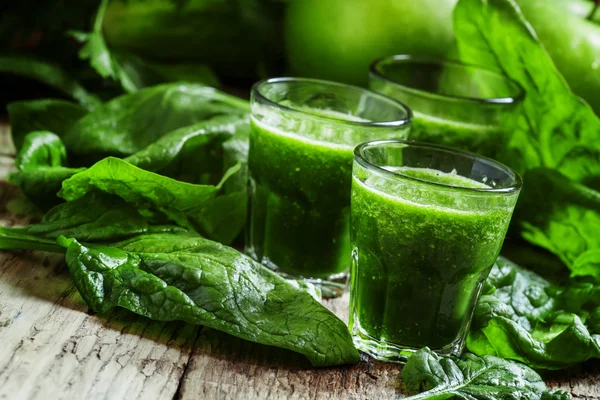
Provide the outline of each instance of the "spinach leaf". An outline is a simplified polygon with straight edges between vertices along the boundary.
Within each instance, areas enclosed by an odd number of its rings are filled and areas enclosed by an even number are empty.
[[[555,170],[542,168],[538,168],[529,171],[524,175],[525,185],[514,216],[519,220],[523,237],[531,243],[547,249],[558,256],[571,270],[573,276],[592,275],[600,282],[600,192],[593,190],[586,186],[572,181]]]
[[[418,400],[423,399],[440,400],[454,398],[468,400],[511,400],[516,399],[539,400],[564,400],[571,399],[570,394],[560,391],[548,391],[541,377],[533,370],[525,365],[491,356],[478,356],[466,353],[459,359],[440,356],[425,348],[416,352],[408,361],[402,371],[402,377],[411,393],[421,393],[407,398],[407,400]]]
[[[89,109],[93,109],[101,104],[101,100],[94,95],[90,93],[67,73],[61,66],[52,62],[26,56],[14,55],[4,55],[0,57],[0,72],[15,74],[23,76],[37,80],[53,88],[77,101],[82,105]]]
[[[226,193],[243,192],[245,193],[247,189],[248,175],[248,162],[249,140],[249,125],[246,125],[245,129],[237,129],[232,138],[226,141],[223,145],[223,153],[224,168],[227,169],[241,162],[241,168],[239,173],[233,176],[225,183],[224,188]]]
[[[170,84],[156,86],[118,97],[77,121],[64,139],[67,149],[76,155],[97,160],[109,155],[127,156],[141,150],[173,130],[201,122],[218,115],[245,114],[249,111],[248,102],[209,87],[190,84]]]
[[[72,168],[60,166],[54,167],[41,167],[17,171],[10,174],[9,181],[18,186],[22,194],[33,204],[43,212],[63,202],[57,195],[63,181],[84,170],[84,168]]]
[[[35,235],[31,235],[24,230],[19,228],[6,228],[0,226],[0,250],[35,250],[53,252],[64,253],[64,250],[57,244],[55,240],[50,239]]]
[[[313,298],[307,291],[301,290],[273,272],[233,249],[191,234],[151,234],[137,237],[108,246],[80,244],[77,240],[60,237],[57,242],[67,249],[66,260],[79,292],[91,308],[99,313],[121,307],[156,320],[170,321],[180,320],[217,329],[250,341],[284,348],[304,354],[316,366],[327,366],[359,362],[359,357],[345,324]]]
[[[223,143],[234,136],[237,131],[248,131],[248,120],[245,115],[236,113],[231,115],[219,115],[198,123],[171,131],[141,150],[126,158],[125,161],[148,171],[156,172],[172,178],[191,183],[214,183],[220,179],[223,173]]]
[[[40,223],[30,225],[20,228],[3,228],[6,239],[12,234],[19,236],[28,235],[37,237],[41,239],[56,239],[62,235],[76,238],[85,242],[112,241],[119,240],[145,233],[172,232],[186,232],[183,228],[175,226],[158,226],[152,225],[136,210],[135,206],[116,196],[98,191],[91,191],[78,199],[60,204],[48,211],[43,218]]]
[[[521,173],[536,167],[554,168],[574,181],[586,183],[600,179],[600,121],[589,105],[573,94],[517,5],[513,0],[460,0],[454,11],[454,23],[460,57],[465,62],[497,69],[520,84],[527,91],[521,112],[515,115],[510,135],[498,157]]]
[[[22,101],[9,103],[7,107],[11,128],[11,133],[14,145],[18,151],[21,148],[25,135],[33,131],[38,131],[43,130],[53,132],[62,138],[70,130],[73,124],[88,112],[85,108],[75,103],[67,101],[55,99],[40,99],[42,100]]]
[[[33,131],[26,135],[24,139],[21,151],[17,155],[15,161],[15,167],[19,170],[44,166],[50,167],[61,166],[66,162],[67,156],[66,150],[60,138],[52,132],[46,131]]]
[[[18,170],[9,175],[9,181],[17,185],[25,197],[42,210],[47,210],[61,202],[56,195],[60,189],[63,181],[84,169],[64,167],[66,160],[66,150],[60,138],[52,132],[44,131],[34,131],[25,136],[21,149],[16,158],[15,164]]]
[[[239,170],[239,166],[230,169],[224,176],[221,182],[215,186],[211,185],[199,185],[182,182],[154,173],[143,170],[127,162],[117,158],[109,157],[95,164],[88,169],[75,175],[64,182],[59,196],[68,201],[72,201],[81,197],[91,191],[98,190],[118,196],[124,200],[135,205],[145,217],[154,220],[161,220],[165,218],[184,228],[194,230],[205,236],[225,241],[213,227],[204,221],[204,214],[211,200],[215,199],[225,181]],[[225,209],[214,209],[213,212],[229,212]]]
[[[475,310],[471,328],[467,340],[467,346],[470,351],[480,355],[487,354],[520,361],[534,368],[553,369],[564,368],[594,358],[600,358],[600,332],[594,324],[590,325],[591,317],[600,310],[600,286],[587,282],[573,280],[565,287],[555,286],[533,272],[523,269],[506,259],[500,257],[487,279],[488,294],[481,296]]]
[[[78,54],[81,59],[88,59],[93,68],[104,78],[111,78],[119,82],[126,92],[135,92],[138,88],[129,75],[121,67],[117,56],[110,51],[105,41],[102,29],[102,25],[105,13],[109,0],[102,0],[99,7],[94,20],[93,29],[92,33],[76,32],[71,32],[71,35],[80,42],[85,43]]]

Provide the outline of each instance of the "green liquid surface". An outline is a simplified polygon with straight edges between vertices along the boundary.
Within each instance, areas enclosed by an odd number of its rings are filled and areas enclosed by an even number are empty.
[[[466,123],[461,123],[449,120],[439,118],[413,111],[413,120],[411,128],[410,139],[415,140],[438,144],[458,149],[471,151],[488,156],[493,156],[495,147],[497,147],[498,140],[495,139],[503,132],[499,127]]]
[[[354,144],[342,144],[354,137],[351,128],[333,129],[320,129],[316,124],[309,138],[273,128],[253,119],[251,123],[249,162],[251,194],[249,224],[247,230],[246,251],[264,264],[271,265],[284,272],[310,277],[323,278],[346,271],[350,265],[349,214],[352,162]]]
[[[470,199],[459,190],[441,195],[431,185],[409,182],[398,188],[398,183],[376,175],[371,175],[362,181],[355,176],[352,183],[351,216],[353,253],[351,307],[351,329],[355,335],[381,343],[390,343],[399,347],[417,348],[428,346],[435,350],[450,348],[462,340],[481,286],[498,254],[511,216],[514,199],[507,201],[506,207],[500,205],[488,211],[480,211],[476,202],[470,208]],[[486,188],[484,184],[466,178],[429,169],[403,168],[399,173],[428,181],[461,187]],[[447,206],[438,206],[445,196],[463,196],[460,210]]]

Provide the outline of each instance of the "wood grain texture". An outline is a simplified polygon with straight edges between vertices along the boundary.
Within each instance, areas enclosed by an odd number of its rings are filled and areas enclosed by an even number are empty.
[[[123,310],[109,315],[91,315],[75,289],[61,255],[36,252],[0,252],[0,399],[172,399],[290,400],[297,399],[393,399],[403,397],[400,365],[375,361],[365,356],[358,365],[336,368],[314,369],[303,356],[284,350],[244,341],[217,331],[178,323],[156,323]],[[550,387],[571,390],[576,400],[600,400],[600,362],[591,362],[566,371],[558,371],[544,374]],[[19,191],[12,185],[2,181],[13,167],[11,152],[0,123],[0,226],[22,225],[28,222],[28,216],[17,200]],[[340,299],[325,301],[326,305],[343,320],[347,321],[348,299],[347,294]]]
[[[20,254],[0,254],[0,341],[3,345],[0,349],[0,398],[13,399],[45,399],[49,397],[69,399],[80,398],[113,398],[126,399],[172,397],[177,389],[198,329],[184,324],[157,323],[124,311],[110,315],[96,316],[86,314],[87,307],[74,288],[62,256],[35,252]]]
[[[152,399],[173,398],[190,357],[191,350],[201,328],[183,323],[158,323],[123,310],[109,315],[90,315],[86,305],[75,289],[62,255],[38,252],[0,252],[0,399]],[[16,215],[6,206],[18,196],[17,188],[5,182],[0,182],[0,226],[24,225],[28,221],[24,215]],[[0,177],[7,174],[6,158],[0,155]]]
[[[14,145],[13,145],[10,133],[10,128],[7,120],[0,118],[0,155],[9,155],[9,156],[14,154]]]

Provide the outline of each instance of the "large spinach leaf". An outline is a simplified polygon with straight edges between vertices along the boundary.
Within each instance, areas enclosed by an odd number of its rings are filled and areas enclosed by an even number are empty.
[[[76,155],[97,160],[109,155],[128,156],[150,145],[167,133],[180,128],[201,122],[218,115],[245,114],[249,111],[248,102],[209,87],[190,84],[170,84],[156,86],[118,97],[77,121],[64,139],[68,150]]]
[[[589,105],[573,94],[517,5],[513,0],[460,0],[455,9],[454,15],[455,29],[460,56],[463,61],[496,69],[517,82],[527,91],[520,114],[515,114],[515,123],[500,157],[520,172],[537,167],[553,168],[577,182],[588,182],[600,176],[600,121]]]
[[[577,364],[592,358],[600,358],[600,331],[594,316],[600,312],[600,287],[592,283],[573,280],[565,287],[556,286],[531,271],[521,268],[508,260],[500,257],[490,273],[487,282],[487,294],[481,296],[475,310],[471,329],[467,341],[468,350],[480,355],[487,354],[520,361],[535,368],[554,369],[562,368]]]
[[[291,350],[303,354],[316,366],[328,366],[359,362],[359,356],[345,324],[318,302],[314,288],[300,282],[288,281],[234,249],[187,232],[167,232],[168,227],[149,227],[149,233],[110,244],[84,244],[73,238],[59,237],[57,241],[48,238],[67,232],[93,240],[111,239],[147,228],[139,216],[127,216],[127,204],[116,202],[116,211],[107,210],[108,203],[106,195],[100,194],[83,204],[67,203],[50,212],[42,223],[24,228],[0,228],[0,250],[36,250],[66,252],[66,262],[81,295],[93,311],[107,312],[118,306],[155,320],[168,321],[180,320],[213,328],[250,341]],[[95,203],[102,208],[97,221],[85,215],[84,207]],[[119,224],[112,223],[120,216],[128,222]]]
[[[466,353],[459,359],[440,356],[425,348],[418,351],[409,359],[402,372],[402,377],[411,393],[421,393],[407,398],[407,400],[418,400],[422,399],[439,400],[447,399],[480,400],[511,400],[515,399],[538,400],[566,400],[572,398],[568,393],[560,391],[548,391],[541,377],[532,369],[524,365],[492,356],[478,356]]]
[[[573,94],[517,5],[513,0],[460,0],[454,12],[455,29],[461,59],[468,63],[482,65],[498,70],[519,83],[527,92],[519,113],[506,121],[508,135],[501,144],[497,157],[525,176],[523,192],[513,221],[521,230],[524,238],[534,244],[546,248],[562,259],[577,275],[598,275],[600,268],[595,260],[600,253],[596,222],[600,217],[598,206],[600,183],[600,120],[589,106]]]
[[[7,106],[13,142],[17,150],[21,149],[25,135],[33,131],[50,131],[62,137],[70,130],[73,124],[88,112],[85,108],[75,103],[67,101],[55,99],[43,99],[39,100],[12,102]]]
[[[191,234],[151,234],[137,237],[108,246],[84,245],[73,239],[59,238],[58,243],[67,248],[66,260],[79,292],[91,308],[99,312],[105,312],[119,306],[156,320],[180,320],[217,329],[247,340],[288,349],[304,354],[316,367],[359,362],[359,357],[345,324],[313,298],[307,291],[301,290],[273,272],[233,249]]]
[[[220,207],[213,208],[215,199],[225,181],[239,170],[239,165],[230,169],[224,176],[221,182],[216,185],[198,185],[179,181],[154,173],[146,171],[118,158],[108,157],[86,170],[75,175],[64,182],[59,196],[68,201],[77,199],[92,191],[99,190],[117,196],[134,205],[145,217],[154,221],[166,219],[188,229],[194,230],[205,236],[224,242],[233,238],[221,236],[205,218],[205,214],[209,209],[216,213],[226,213],[230,211]]]

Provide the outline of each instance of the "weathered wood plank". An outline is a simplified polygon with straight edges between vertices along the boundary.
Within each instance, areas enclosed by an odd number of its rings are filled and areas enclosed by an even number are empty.
[[[10,155],[14,154],[14,147],[10,133],[10,127],[7,120],[0,118],[0,155]]]
[[[542,372],[542,376],[550,388],[566,390],[571,393],[574,399],[583,400],[600,400],[600,360],[593,360],[566,370],[552,371]]]
[[[182,323],[158,323],[123,310],[109,315],[89,315],[87,307],[75,289],[62,255],[37,252],[8,253],[0,251],[0,359],[0,399],[153,399],[172,398],[176,392],[200,328]],[[6,182],[0,182],[0,225],[7,226],[26,223],[26,218],[9,214],[6,205],[17,194],[17,190]],[[0,171],[3,163],[0,155]]]
[[[11,254],[0,252],[0,370],[0,398],[13,399],[40,399],[55,398],[126,399],[172,397],[176,391],[199,328],[179,323],[157,323],[125,311],[103,316],[87,315],[87,307],[73,286],[62,256],[37,252],[33,253]]]

